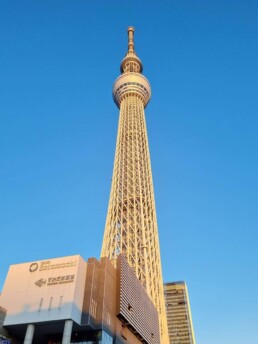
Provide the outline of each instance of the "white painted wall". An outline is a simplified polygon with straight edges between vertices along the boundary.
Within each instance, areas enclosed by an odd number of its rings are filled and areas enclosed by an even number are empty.
[[[9,325],[56,320],[71,319],[77,323],[80,323],[81,314],[85,284],[86,272],[86,262],[78,255],[20,264],[10,266],[6,281],[1,296],[1,306],[7,309],[7,314],[3,325]]]

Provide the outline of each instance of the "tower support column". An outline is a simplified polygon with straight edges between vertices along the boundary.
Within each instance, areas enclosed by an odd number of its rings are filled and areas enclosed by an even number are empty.
[[[33,324],[28,324],[25,337],[24,342],[24,344],[32,344],[35,328],[35,325]]]
[[[73,322],[72,320],[66,320],[65,323],[63,335],[62,342],[62,344],[70,344],[71,336],[72,332]]]

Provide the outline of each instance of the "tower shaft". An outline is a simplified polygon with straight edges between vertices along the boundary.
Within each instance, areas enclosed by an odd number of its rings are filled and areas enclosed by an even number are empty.
[[[122,252],[126,257],[128,262],[133,268],[137,276],[147,291],[159,313],[161,344],[168,344],[166,316],[164,298],[159,244],[151,166],[145,118],[144,109],[150,99],[151,91],[148,80],[141,74],[142,64],[134,52],[133,33],[129,27],[129,47],[128,52],[121,65],[122,75],[116,80],[113,90],[114,99],[120,109],[120,113],[111,191],[105,229],[101,255],[108,257],[115,262],[117,256]]]

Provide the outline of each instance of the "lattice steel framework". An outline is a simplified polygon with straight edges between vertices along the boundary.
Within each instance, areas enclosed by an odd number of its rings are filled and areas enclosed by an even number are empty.
[[[150,158],[144,110],[151,96],[151,90],[149,82],[142,74],[142,64],[134,50],[134,28],[128,27],[128,51],[121,64],[121,74],[115,82],[113,88],[114,101],[120,109],[120,114],[114,166],[110,198],[103,242],[101,256],[108,257],[115,262],[118,255],[123,253],[134,270],[137,276],[147,291],[158,311],[159,315],[161,344],[168,343],[167,325],[164,298],[159,244],[156,215],[152,177]]]

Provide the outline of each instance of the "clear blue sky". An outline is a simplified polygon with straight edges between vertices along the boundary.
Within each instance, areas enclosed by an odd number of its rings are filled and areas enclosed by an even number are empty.
[[[99,257],[109,196],[118,120],[118,111],[111,97],[112,85],[119,73],[119,66],[127,48],[127,25],[135,26],[136,50],[144,65],[144,72],[152,86],[153,96],[147,108],[146,113],[154,182],[164,281],[185,280],[188,285],[197,344],[258,344],[258,338],[258,80],[258,2],[250,0],[174,0],[166,1],[102,0],[18,1],[0,0],[0,272],[0,291],[10,264],[80,253],[86,259],[92,256]]]

